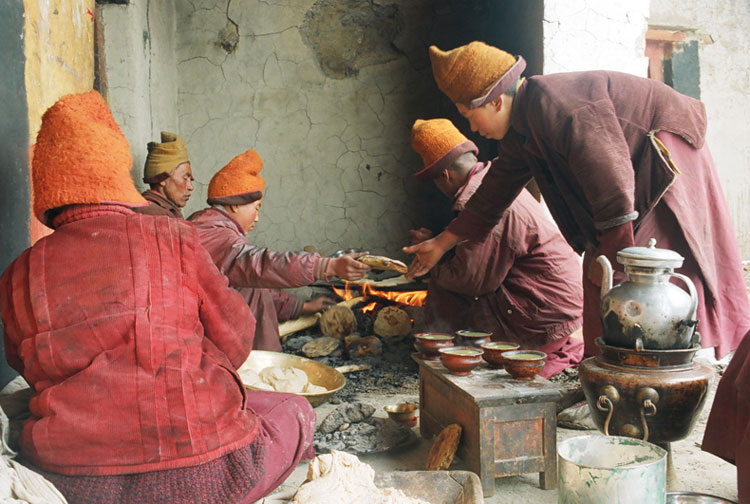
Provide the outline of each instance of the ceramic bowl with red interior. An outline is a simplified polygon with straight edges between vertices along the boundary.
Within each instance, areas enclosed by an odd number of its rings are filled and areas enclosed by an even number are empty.
[[[503,341],[492,341],[481,344],[481,348],[484,350],[483,358],[492,369],[503,369],[503,359],[502,354],[505,352],[517,350],[521,347],[519,344],[513,342]]]
[[[502,353],[503,361],[503,367],[514,379],[521,380],[533,380],[536,375],[541,371],[545,364],[546,353],[534,350],[516,350]]]
[[[454,346],[454,336],[446,333],[425,332],[415,334],[415,348],[421,353],[421,357],[426,360],[439,360],[440,356],[439,349]]]
[[[452,374],[462,376],[469,375],[474,368],[481,363],[484,351],[480,348],[468,346],[457,346],[439,349],[441,362]]]

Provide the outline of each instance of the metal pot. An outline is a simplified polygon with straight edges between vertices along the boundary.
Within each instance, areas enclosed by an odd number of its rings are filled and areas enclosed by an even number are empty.
[[[634,350],[620,349],[620,352],[631,352],[631,356],[619,362],[638,362],[639,365],[630,365],[613,362],[615,354],[599,338],[598,343],[603,352],[600,356],[585,359],[579,366],[579,377],[595,424],[603,433],[638,438],[661,444],[683,439],[690,433],[706,401],[708,388],[713,372],[709,367],[689,360],[685,363],[665,366],[664,362],[678,362],[675,357],[650,358],[655,353],[673,354],[678,351],[655,350],[644,356]],[[697,348],[679,351],[686,354],[682,362],[695,353]]]
[[[558,504],[594,504],[614,502],[621,504],[664,504],[666,500],[667,466],[667,451],[653,444],[624,437],[593,435],[585,435],[567,439],[558,444]]]
[[[603,329],[603,339],[607,344],[639,350],[648,349],[664,350],[689,348],[700,340],[695,328],[697,324],[696,315],[698,298],[694,285],[688,277],[672,271],[682,265],[684,258],[672,250],[655,248],[655,241],[652,237],[647,247],[630,247],[617,252],[617,262],[623,265],[629,280],[613,287],[613,272],[609,260],[603,255],[597,258],[603,269],[600,312]],[[687,287],[688,293],[669,281],[673,277],[680,279]]]

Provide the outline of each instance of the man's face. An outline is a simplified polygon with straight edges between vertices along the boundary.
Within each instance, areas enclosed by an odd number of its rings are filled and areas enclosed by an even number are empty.
[[[181,208],[185,206],[189,199],[194,188],[192,183],[194,179],[192,175],[191,166],[189,161],[177,166],[168,179],[160,183],[161,191],[163,195],[177,206]]]
[[[470,109],[461,104],[456,104],[459,113],[469,121],[472,131],[477,132],[482,136],[489,139],[499,140],[503,138],[509,129],[510,123],[510,114],[504,112],[502,104],[506,101],[499,98],[499,101],[494,101],[476,109]]]
[[[240,225],[246,234],[253,230],[256,224],[259,220],[259,211],[262,203],[262,199],[243,205],[236,205],[232,214],[233,217]]]

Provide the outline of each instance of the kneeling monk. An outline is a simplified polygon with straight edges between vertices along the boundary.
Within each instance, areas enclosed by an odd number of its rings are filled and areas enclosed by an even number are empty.
[[[572,336],[582,325],[583,290],[580,280],[581,271],[580,260],[544,213],[540,204],[526,191],[522,191],[485,238],[476,242],[463,241],[432,270],[426,302],[425,318],[429,328],[435,331],[452,331],[469,328],[493,331],[493,340],[515,341],[524,348],[541,350],[548,354],[541,376],[549,377],[579,363],[583,356],[583,341]],[[460,212],[479,186],[490,168],[490,164],[477,161],[478,148],[446,119],[434,119],[426,121],[417,120],[412,127],[412,147],[422,156],[425,167],[414,176],[421,181],[432,180],[440,191],[453,200],[453,211]],[[432,238],[432,232],[423,228],[411,231],[413,243]]]
[[[350,281],[362,279],[370,268],[354,259],[360,254],[352,254],[336,258],[323,257],[316,253],[277,252],[248,244],[246,237],[258,220],[265,182],[259,175],[263,165],[260,156],[251,149],[233,159],[213,176],[209,184],[207,202],[211,207],[192,214],[189,218],[198,231],[201,242],[208,251],[221,272],[227,276],[232,287],[238,288],[253,312],[257,321],[254,349],[281,351],[278,322],[292,319],[324,309],[334,301],[329,298],[320,298],[304,303],[297,297],[276,289],[303,287],[321,279],[337,276]]]
[[[235,371],[248,357],[254,337],[254,320],[242,297],[229,287],[203,248],[193,227],[182,220],[137,214],[132,208],[147,204],[130,180],[130,148],[101,96],[96,91],[64,97],[44,114],[32,166],[34,213],[56,231],[23,252],[0,277],[0,301],[7,359],[34,390],[20,440],[22,460],[50,480],[70,502],[122,503],[253,503],[281,484],[302,458],[311,456],[315,415],[306,399],[298,395],[246,391]]]

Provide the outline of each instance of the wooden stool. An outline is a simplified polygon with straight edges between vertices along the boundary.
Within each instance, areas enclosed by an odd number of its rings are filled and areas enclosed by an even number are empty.
[[[503,370],[490,369],[484,361],[468,376],[454,376],[438,361],[423,360],[414,353],[413,358],[419,365],[420,389],[420,433],[425,439],[434,436],[446,426],[455,422],[464,428],[457,454],[481,479],[484,496],[494,495],[495,478],[538,472],[542,489],[555,489],[557,484],[556,425],[556,403],[562,393],[562,388],[539,376],[530,381],[515,380]]]

